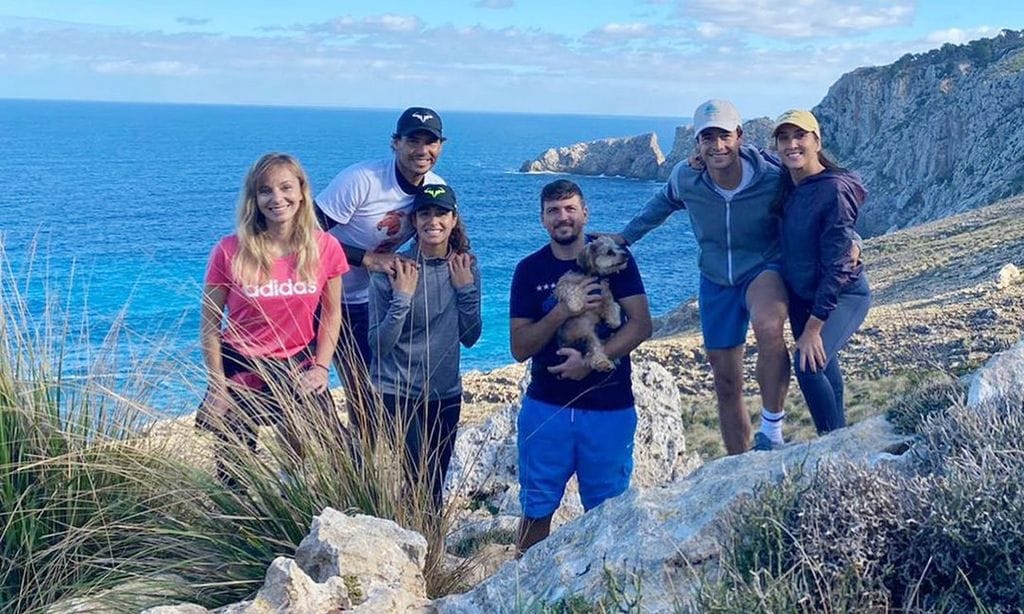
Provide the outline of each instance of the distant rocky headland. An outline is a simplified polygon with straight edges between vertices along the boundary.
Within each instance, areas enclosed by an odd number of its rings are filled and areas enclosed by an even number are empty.
[[[862,174],[871,194],[860,215],[861,232],[871,236],[949,216],[1024,192],[1024,31],[1005,30],[998,36],[961,45],[948,44],[927,53],[908,54],[888,66],[859,68],[841,77],[813,110],[822,125],[824,145],[842,164]],[[549,149],[521,166],[520,172],[553,172],[665,180],[673,167],[693,149],[694,137],[691,125],[678,127],[671,153],[663,154],[653,133],[632,137],[607,139]],[[744,142],[761,147],[770,145],[770,119],[759,118],[744,123]]]

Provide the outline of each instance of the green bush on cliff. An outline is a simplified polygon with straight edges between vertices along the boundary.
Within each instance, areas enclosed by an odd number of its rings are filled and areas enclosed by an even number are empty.
[[[752,498],[736,506],[724,524],[723,555],[717,575],[707,577],[696,600],[701,611],[721,612],[974,611],[1019,611],[1024,608],[1024,444],[1024,410],[1019,403],[1002,403],[971,410],[956,402],[946,412],[930,412],[918,427],[922,440],[909,453],[917,460],[908,468],[838,464],[820,466],[812,475],[789,475],[779,484],[759,486]],[[948,403],[947,394],[933,395],[939,388],[930,388],[924,397]]]

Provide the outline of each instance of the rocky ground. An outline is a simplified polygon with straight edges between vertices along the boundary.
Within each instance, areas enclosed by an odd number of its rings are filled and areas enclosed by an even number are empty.
[[[932,371],[961,375],[981,365],[994,352],[1004,350],[1020,337],[1024,313],[1024,284],[1011,272],[999,273],[1007,264],[1024,267],[1024,198],[1018,197],[950,218],[867,240],[864,255],[875,301],[864,325],[842,353],[851,421],[884,410],[888,397],[914,379]],[[711,375],[701,342],[695,299],[659,319],[656,336],[635,351],[635,358],[657,361],[673,374],[683,399],[683,414],[691,429],[687,434],[689,448],[708,458],[723,454],[717,434]],[[513,365],[484,373],[474,372],[465,375],[466,403],[464,422],[476,422],[517,397],[524,366]],[[814,433],[794,381],[787,405],[791,415],[792,439],[807,439]],[[748,406],[755,412],[759,406],[752,372],[756,354],[751,344],[746,357]]]

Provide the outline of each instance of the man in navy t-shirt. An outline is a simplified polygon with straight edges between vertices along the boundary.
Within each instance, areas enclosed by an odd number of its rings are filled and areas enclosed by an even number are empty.
[[[560,503],[567,481],[576,473],[582,502],[586,511],[627,490],[633,466],[632,453],[636,421],[628,353],[651,335],[651,319],[644,287],[634,259],[630,256],[626,269],[606,278],[613,296],[622,309],[624,323],[618,329],[601,331],[605,353],[617,364],[611,372],[593,371],[576,348],[558,348],[557,330],[573,313],[552,292],[563,272],[580,269],[575,260],[586,244],[584,229],[589,212],[579,186],[565,179],[546,184],[541,193],[541,222],[550,235],[550,243],[518,263],[511,284],[510,313],[511,352],[518,362],[532,357],[531,382],[522,403],[518,421],[518,445],[520,498],[523,514],[518,541],[519,554],[549,535],[551,518]],[[584,310],[596,308],[600,302],[600,285],[596,279],[589,286]]]

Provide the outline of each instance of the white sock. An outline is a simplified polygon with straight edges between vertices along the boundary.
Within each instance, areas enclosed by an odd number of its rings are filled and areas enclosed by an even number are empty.
[[[779,444],[784,443],[782,428],[786,411],[772,412],[763,407],[761,414],[761,421],[759,431],[763,433],[772,441]]]

